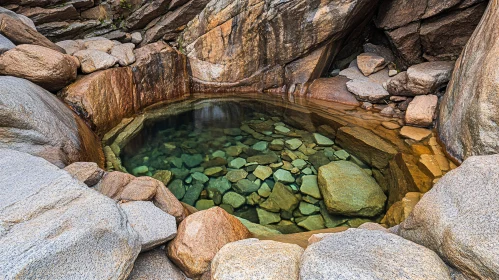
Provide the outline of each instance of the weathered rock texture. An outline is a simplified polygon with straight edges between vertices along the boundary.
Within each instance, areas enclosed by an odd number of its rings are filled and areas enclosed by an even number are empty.
[[[130,66],[111,69],[90,74],[80,79],[60,92],[59,96],[84,118],[88,121],[98,134],[106,132],[118,124],[123,118],[128,117],[148,106],[158,102],[183,96],[189,93],[189,82],[186,57],[175,50],[165,43],[159,42],[135,50],[136,62]]]
[[[27,80],[6,76],[0,76],[0,133],[2,137],[0,144],[0,148],[9,148],[39,156],[60,167],[79,161],[92,161],[103,165],[103,156],[99,141],[86,125],[76,116],[59,100],[49,92]]]
[[[288,92],[299,92],[304,95],[306,89],[303,85],[320,76],[324,70],[328,69],[331,61],[341,46],[343,40],[353,28],[357,28],[372,12],[378,1],[353,0],[343,1],[293,1],[284,3],[274,0],[237,2],[225,0],[223,1],[211,1],[202,12],[189,23],[179,39],[179,48],[188,55],[192,69],[193,86],[195,91],[249,91],[271,89],[281,90],[286,84]]]
[[[0,149],[0,229],[2,233],[0,237],[0,279],[69,279],[73,278],[96,279],[125,279],[132,269],[134,261],[140,250],[139,236],[127,222],[126,216],[112,200],[90,189],[85,185],[72,178],[71,175],[41,158],[10,150]]]
[[[499,152],[499,131],[496,126],[499,121],[499,70],[497,66],[499,62],[499,30],[497,26],[499,22],[499,1],[495,0],[490,2],[489,7],[482,21],[473,35],[456,64],[453,75],[441,104],[439,119],[439,135],[449,154],[461,161],[472,155],[494,154]]]
[[[455,60],[478,24],[487,4],[485,0],[462,0],[440,1],[416,0],[412,1],[400,0],[383,0],[380,4],[376,22],[378,27],[384,30],[398,58],[400,66],[405,67],[428,60]]]
[[[323,235],[321,240],[312,244],[305,250],[300,267],[300,279],[304,280],[321,279],[427,279],[439,280],[450,279],[450,274],[445,264],[433,251],[395,235],[378,230],[350,229],[343,232]]]
[[[165,251],[160,249],[155,249],[150,251],[139,254],[137,260],[135,261],[133,269],[128,279],[131,280],[159,280],[163,279],[174,280],[183,280],[187,279],[180,269],[173,264],[168,258]]]
[[[458,168],[448,173],[427,193],[423,197],[407,220],[399,226],[398,234],[405,238],[431,249],[438,253],[443,260],[460,271],[470,279],[495,279],[499,277],[499,223],[496,217],[499,210],[499,204],[496,199],[499,191],[499,155],[485,156],[470,157]]]

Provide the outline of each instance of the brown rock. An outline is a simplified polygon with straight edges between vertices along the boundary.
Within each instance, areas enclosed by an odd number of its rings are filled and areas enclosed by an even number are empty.
[[[185,272],[188,277],[194,278],[202,275],[209,270],[210,264],[215,255],[225,244],[250,237],[250,232],[239,220],[218,207],[215,207],[208,210],[201,211],[188,216],[179,226],[176,238],[168,244],[168,257]]]
[[[149,177],[136,177],[131,182],[126,185],[120,195],[120,200],[131,201],[148,201],[152,199],[156,194],[157,189],[159,181]]]
[[[423,62],[422,54],[421,41],[419,34],[420,26],[420,22],[415,22],[403,27],[393,30],[385,32],[395,49],[395,54],[400,58],[401,62],[400,64],[405,67]]]
[[[416,192],[408,192],[402,200],[395,203],[390,207],[383,219],[381,223],[386,225],[388,227],[392,227],[398,225],[408,218],[409,215],[412,211],[421,198],[423,194]]]
[[[20,45],[4,53],[0,58],[0,74],[23,78],[31,81],[51,91],[57,91],[70,83],[76,79],[77,69],[77,65],[73,59],[69,56],[45,47],[34,45]]]
[[[400,135],[405,138],[411,139],[417,141],[421,141],[426,139],[431,136],[432,133],[431,130],[420,128],[408,126],[404,126],[400,131]]]
[[[239,5],[233,5],[230,0],[211,1],[202,12],[189,23],[179,39],[180,44],[179,48],[185,51],[190,60],[195,91],[249,91],[270,89],[303,95],[307,83],[319,77],[330,66],[328,62],[333,58],[336,52],[334,46],[354,28],[358,28],[374,10],[375,1],[354,1],[346,2],[310,0],[293,1],[293,5],[281,5],[279,0],[255,3],[243,2]],[[237,45],[237,48],[226,48],[228,44]]]
[[[420,156],[420,159],[418,165],[421,169],[425,173],[433,178],[438,178],[442,176],[443,174],[437,161],[434,155],[432,155],[424,154]]]
[[[154,173],[153,178],[160,181],[166,186],[169,184],[173,177],[173,173],[171,171],[165,170],[161,170]]]
[[[323,78],[317,79],[312,83],[308,89],[308,95],[310,98],[329,101],[350,105],[357,106],[360,104],[355,97],[346,89],[346,84],[349,80],[348,78],[341,76],[337,76],[332,78]]]
[[[496,126],[499,121],[499,84],[498,80],[499,72],[496,59],[499,55],[499,29],[497,28],[499,15],[499,1],[495,0],[489,2],[489,7],[476,31],[468,43],[457,63],[450,83],[442,101],[439,117],[439,132],[440,140],[444,143],[449,154],[461,161],[472,155],[494,154],[499,152],[499,131]]]
[[[135,177],[127,173],[115,171],[106,174],[96,187],[97,190],[103,194],[113,199],[118,200],[121,196],[121,194],[125,186],[129,184]]]
[[[30,44],[37,45],[49,48],[62,53],[65,53],[64,49],[61,48],[52,42],[32,28],[24,23],[20,20],[12,17],[6,14],[0,13],[0,32],[11,41],[17,45],[24,44]]]
[[[19,9],[17,12],[22,14],[30,18],[36,25],[40,24],[53,21],[62,21],[74,19],[78,19],[79,14],[73,5],[67,5],[65,6],[57,7],[53,8],[31,7],[27,7]]]
[[[130,30],[134,30],[142,28],[146,26],[150,21],[159,16],[167,11],[170,1],[168,0],[151,0],[153,1],[148,1],[138,9],[129,16],[126,21],[126,27]]]
[[[188,211],[183,207],[181,203],[170,191],[164,184],[159,181],[155,180],[157,184],[156,194],[153,200],[154,204],[159,208],[176,218],[177,223],[179,223],[188,215]]]
[[[99,183],[105,172],[94,162],[77,162],[70,165],[64,168],[64,170],[71,174],[73,177],[91,187]]]
[[[387,62],[386,62],[384,57],[371,53],[364,53],[357,56],[357,63],[358,67],[360,70],[364,75],[364,76],[368,76],[383,69],[386,66]]]
[[[405,120],[406,124],[424,127],[432,125],[435,114],[436,109],[438,102],[438,97],[435,95],[424,95],[422,96],[417,96],[410,102],[405,115]]]

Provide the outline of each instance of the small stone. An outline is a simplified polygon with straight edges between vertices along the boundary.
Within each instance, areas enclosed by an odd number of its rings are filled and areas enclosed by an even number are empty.
[[[324,224],[324,220],[322,216],[320,215],[312,215],[314,216],[309,216],[305,218],[305,219],[298,223],[298,226],[302,227],[310,231],[323,229],[325,228]]]
[[[284,141],[281,139],[274,139],[271,143],[270,142],[269,149],[276,151],[281,151],[284,147]]]
[[[267,150],[268,146],[268,142],[264,141],[260,141],[260,142],[255,143],[252,147],[254,150],[262,152],[266,150]]]
[[[213,153],[212,154],[213,158],[224,158],[226,157],[226,153],[224,151],[218,150]]]
[[[276,182],[288,183],[292,183],[296,180],[295,179],[289,171],[282,169],[278,169],[273,175],[273,177]]]
[[[201,154],[190,155],[186,154],[182,154],[181,157],[181,158],[186,166],[190,168],[193,168],[199,165],[203,162],[203,158]]]
[[[290,133],[290,129],[287,128],[287,127],[280,125],[276,126],[275,125],[275,129],[274,127],[276,133],[281,134],[287,135],[286,134]]]
[[[187,186],[185,195],[184,196],[181,201],[190,205],[194,206],[196,201],[198,200],[202,191],[203,191],[204,185],[200,183],[195,183],[195,184],[191,186]]]
[[[388,107],[385,108],[381,110],[380,114],[381,116],[392,117],[395,113],[395,112],[394,108],[388,106]]]
[[[265,198],[269,197],[272,191],[268,185],[268,184],[264,182],[258,190],[258,194],[262,197],[266,197]]]
[[[230,156],[235,157],[239,156],[242,152],[243,151],[243,147],[239,146],[230,146],[225,149],[227,154]]]
[[[258,217],[261,225],[267,225],[280,222],[281,220],[280,214],[279,213],[275,213],[269,212],[263,209],[259,208],[255,209],[257,210]]]
[[[258,178],[262,180],[265,180],[272,175],[273,172],[271,168],[267,166],[265,166],[259,165],[253,172],[254,175]]]
[[[388,74],[390,78],[391,77],[395,76],[399,73],[398,72],[397,70],[389,70]]]
[[[147,173],[149,170],[150,169],[146,166],[139,166],[137,167],[132,170],[132,174],[135,176],[136,176]]]
[[[248,172],[242,169],[237,169],[239,170],[232,170],[227,173],[225,177],[230,181],[230,182],[235,183],[241,180],[246,178],[248,176]]]
[[[221,177],[219,178],[211,178],[208,184],[207,190],[210,191],[215,191],[215,190],[223,194],[229,190],[231,189],[231,185],[227,178],[225,177]]]
[[[390,122],[382,122],[381,125],[385,128],[391,130],[399,129],[401,127],[398,123]]]
[[[246,202],[249,206],[250,205],[254,206],[259,204],[261,200],[261,198],[255,191],[248,196],[246,198]]]
[[[184,196],[186,191],[182,180],[178,179],[177,179],[173,181],[167,186],[168,188],[178,200],[181,200]]]
[[[204,184],[205,183],[209,181],[209,178],[204,174],[199,172],[195,172],[191,175],[193,179],[200,182]]]
[[[307,175],[302,177],[302,183],[300,189],[301,192],[307,195],[309,195],[317,199],[321,199],[322,197],[319,189],[317,176],[315,175]]]
[[[438,96],[429,94],[431,95],[425,95],[417,96],[410,102],[405,115],[405,122],[410,125],[413,125],[423,127],[430,126],[433,122],[438,102]]]
[[[300,170],[306,167],[308,163],[304,160],[302,159],[297,159],[291,162],[292,165]]]
[[[173,173],[171,171],[165,170],[160,170],[155,173],[154,172],[153,178],[160,181],[166,186],[168,185],[173,177]]]
[[[247,162],[246,159],[242,158],[236,158],[231,161],[228,166],[229,166],[229,168],[239,169],[244,166],[245,166]]]
[[[238,208],[242,206],[246,201],[246,198],[243,196],[235,192],[227,192],[223,197],[223,203],[226,204],[230,205],[234,208]]]
[[[269,153],[260,155],[252,156],[247,159],[248,162],[253,163],[253,162],[261,165],[265,165],[274,163],[279,161],[279,157],[274,153],[272,152]]]
[[[301,214],[306,215],[311,215],[319,212],[320,210],[320,208],[314,205],[302,201],[299,205],[299,210]]]
[[[423,154],[422,156],[421,154],[418,164],[422,171],[429,175],[433,178],[438,178],[442,176],[443,175],[437,160],[436,160],[434,155]]]
[[[373,108],[373,104],[369,102],[362,102],[361,107],[362,109],[367,110],[372,110]]]
[[[138,44],[142,42],[143,38],[140,32],[135,32],[131,34],[131,42],[134,44]]]
[[[303,174],[307,175],[311,175],[312,173],[312,169],[308,167],[302,170],[302,172]]]
[[[201,211],[204,210],[214,207],[215,205],[214,201],[212,200],[201,199],[196,202],[195,208]]]
[[[251,181],[247,179],[241,179],[243,180],[239,180],[233,187],[238,193],[243,194],[250,194],[250,193],[258,191],[259,187],[258,185]]]
[[[338,150],[340,151],[336,151],[335,150],[334,155],[341,160],[347,160],[350,156],[350,154],[344,150]]]
[[[318,146],[325,147],[333,146],[335,144],[334,141],[325,136],[318,133],[314,133],[313,135],[314,139]]]
[[[357,65],[359,69],[362,73],[366,77],[381,70],[385,67],[387,63],[383,57],[373,53],[363,53],[358,56],[357,57]]]
[[[298,149],[303,143],[302,141],[296,138],[292,139],[285,141],[285,146],[289,149],[293,151]]]
[[[217,166],[218,167],[213,167],[207,168],[204,172],[205,175],[212,177],[218,177],[223,175],[224,171],[225,170],[221,167]]]
[[[432,134],[431,130],[426,129],[422,128],[418,128],[409,126],[404,126],[400,131],[400,135],[405,138],[411,139],[417,141],[421,141],[427,139]]]

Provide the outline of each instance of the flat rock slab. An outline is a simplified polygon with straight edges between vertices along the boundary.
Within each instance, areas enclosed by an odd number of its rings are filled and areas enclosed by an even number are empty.
[[[378,279],[382,280],[403,279],[414,279],[451,280],[449,270],[443,261],[431,250],[395,235],[378,230],[356,229],[350,229],[343,232],[327,234],[319,241],[312,244],[306,249],[302,257],[300,267],[300,279],[304,280],[321,279]]]
[[[70,279],[75,277],[87,279],[122,279],[127,277],[140,250],[139,236],[127,222],[127,217],[114,201],[89,188],[82,183],[72,178],[70,174],[41,158],[10,150],[0,149],[0,222],[2,234],[0,238],[0,267],[2,267],[1,277],[5,279],[27,278],[40,279]],[[99,258],[94,256],[99,251]]]
[[[299,268],[300,258],[304,250],[297,245],[277,242],[268,240],[262,241],[253,238],[244,240],[233,242],[226,245],[219,251],[213,260],[211,267],[211,275],[213,280],[225,280],[240,279],[257,280],[261,279],[276,280],[282,279],[291,280],[299,278]]]
[[[431,130],[416,127],[408,126],[404,126],[400,131],[400,135],[405,138],[411,139],[417,141],[421,141],[426,139],[432,135],[432,134]]]
[[[357,63],[358,67],[360,70],[364,75],[364,76],[368,76],[383,69],[386,66],[387,62],[386,62],[384,57],[378,55],[373,53],[364,53],[357,56]]]
[[[370,81],[360,80],[356,80],[348,81],[347,87],[350,92],[356,96],[357,100],[365,102],[369,102],[376,103],[389,98],[390,94],[384,89],[382,85]]]
[[[155,206],[152,202],[146,201],[132,201],[120,205],[125,213],[130,224],[135,231],[137,231],[140,237],[141,245],[141,250],[145,251],[167,242],[175,237],[177,232],[177,229],[175,217],[168,214]]]

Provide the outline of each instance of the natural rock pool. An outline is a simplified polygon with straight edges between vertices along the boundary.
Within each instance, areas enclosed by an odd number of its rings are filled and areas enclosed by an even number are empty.
[[[254,223],[260,224],[283,233],[290,233],[342,226],[355,227],[367,221],[380,222],[390,206],[410,192],[423,192],[431,189],[432,179],[423,172],[413,175],[417,168],[412,168],[407,157],[415,157],[413,149],[408,148],[417,141],[400,138],[395,129],[400,126],[393,119],[390,125],[379,125],[385,118],[363,112],[362,122],[375,130],[357,126],[359,115],[356,109],[345,107],[335,113],[322,111],[327,109],[319,104],[299,104],[266,96],[257,100],[243,97],[207,98],[194,98],[154,108],[135,118],[126,120],[104,137],[105,150],[111,169],[126,171],[136,176],[151,176],[163,182],[178,199],[201,210],[219,206],[234,215]]]

